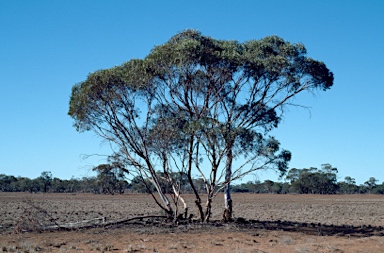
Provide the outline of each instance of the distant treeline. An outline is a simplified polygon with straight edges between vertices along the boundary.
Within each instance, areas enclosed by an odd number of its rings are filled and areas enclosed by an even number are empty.
[[[152,191],[156,191],[150,183],[137,176],[130,179],[125,177],[125,171],[113,167],[107,164],[102,164],[93,169],[97,172],[97,176],[77,178],[72,178],[68,180],[63,180],[52,176],[52,172],[46,171],[42,172],[40,176],[34,179],[0,174],[0,192],[26,192],[35,193],[39,192],[72,193],[77,192],[101,194],[120,194],[128,192],[135,193],[147,193],[148,187]],[[314,167],[301,169],[291,168],[283,179],[284,182],[275,182],[271,180],[259,181],[250,181],[246,183],[236,184],[232,185],[232,192],[286,194],[290,193],[301,194],[384,194],[384,183],[378,184],[379,180],[371,176],[364,184],[357,185],[355,179],[349,176],[345,177],[343,181],[337,181],[337,169],[328,164],[323,164],[320,170]],[[188,182],[186,175],[182,173],[175,173],[171,177],[182,182],[183,192],[193,192]],[[196,178],[194,182],[199,192],[205,191],[204,180]],[[167,188],[169,184],[164,181],[164,191],[170,193],[173,191]],[[162,173],[158,172],[161,178]]]

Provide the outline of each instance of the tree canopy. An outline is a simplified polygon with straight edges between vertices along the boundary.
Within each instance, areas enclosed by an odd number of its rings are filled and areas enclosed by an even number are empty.
[[[308,57],[304,44],[292,44],[276,36],[272,36],[259,40],[252,40],[241,43],[237,41],[217,40],[194,30],[186,30],[175,35],[163,45],[155,46],[146,58],[131,60],[119,66],[91,73],[85,81],[73,86],[70,102],[69,114],[75,121],[75,127],[80,131],[91,130],[110,142],[113,150],[112,156],[131,168],[130,172],[134,173],[145,182],[149,181],[155,188],[161,199],[158,203],[170,216],[177,217],[177,202],[182,201],[186,215],[188,208],[180,190],[181,181],[171,176],[175,172],[187,175],[189,183],[195,195],[201,220],[209,220],[213,197],[225,187],[225,219],[231,219],[232,211],[230,189],[231,182],[259,169],[274,169],[284,175],[291,157],[291,152],[281,149],[279,141],[269,135],[270,131],[278,126],[288,106],[296,105],[294,99],[300,92],[329,89],[333,84],[333,74],[323,62]],[[206,191],[206,204],[204,212],[201,197],[191,177],[196,172],[204,183]],[[165,182],[173,189],[172,202],[162,189]],[[240,161],[240,165],[234,166],[233,160]],[[161,174],[157,173],[160,167]]]

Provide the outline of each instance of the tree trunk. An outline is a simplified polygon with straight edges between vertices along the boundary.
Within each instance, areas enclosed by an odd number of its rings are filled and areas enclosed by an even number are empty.
[[[230,146],[227,151],[226,158],[226,169],[225,180],[226,184],[224,192],[224,200],[225,208],[223,216],[223,220],[226,221],[232,221],[232,208],[231,189],[230,184],[232,173],[232,163],[233,157],[232,150],[231,146]]]
[[[162,189],[158,176],[153,168],[151,163],[150,163],[149,159],[146,159],[146,161],[149,171],[151,175],[151,178],[148,178],[148,179],[153,185],[156,189],[159,196],[165,206],[165,210],[169,216],[175,216],[174,211],[169,200],[166,195]]]
[[[154,185],[161,200],[165,205],[164,209],[167,213],[170,216],[174,216],[174,212],[172,208],[171,204],[164,192],[162,190],[159,183],[158,182],[156,175],[154,175],[154,178],[157,180],[149,179],[150,182]],[[161,207],[162,207],[159,203],[157,204]],[[147,188],[148,190],[148,187]]]
[[[175,195],[176,199],[181,201],[183,205],[183,208],[184,212],[182,216],[185,218],[187,218],[188,212],[188,207],[186,201],[184,199],[181,195],[179,191],[179,190],[176,189],[174,184],[172,184],[172,188]],[[175,218],[178,218],[179,215],[175,215]],[[177,210],[177,200],[175,204]]]
[[[211,209],[212,211],[212,201],[213,195],[212,197],[210,192],[208,195],[206,207],[205,218],[205,220],[203,221],[208,222],[211,216],[212,212]]]
[[[195,196],[195,203],[198,209],[201,222],[202,221],[204,221],[204,215],[201,203],[201,199],[199,194],[197,190],[193,181],[192,174],[193,153],[193,151],[194,140],[192,137],[189,141],[188,160],[188,169],[187,174],[188,180]]]

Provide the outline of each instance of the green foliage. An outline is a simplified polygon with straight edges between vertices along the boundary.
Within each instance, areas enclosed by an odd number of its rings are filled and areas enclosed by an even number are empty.
[[[234,185],[232,188],[233,192],[237,192],[239,193],[243,192],[252,193],[259,193],[280,194],[284,194],[291,193],[291,187],[288,183],[284,182],[275,182],[271,180],[265,180],[264,182],[256,181],[254,182],[250,181],[246,183],[237,185]]]
[[[293,188],[297,193],[301,193],[308,194],[308,193],[315,194],[333,194],[337,193],[338,189],[337,180],[337,169],[332,167],[330,164],[323,164],[321,170],[312,167],[307,169],[298,170],[294,168],[289,171],[286,180],[290,181]]]
[[[120,164],[116,163],[114,164],[101,164],[93,168],[92,170],[97,172],[97,185],[101,188],[101,192],[105,194],[107,193],[110,194],[118,193],[123,194],[128,184],[124,174],[129,172]]]
[[[337,171],[331,166],[332,175],[328,175],[328,179],[324,180],[325,171],[311,167],[310,169],[297,169],[293,168],[289,170],[285,178],[287,182],[275,182],[271,180],[249,182],[238,184],[232,186],[232,192],[241,193],[263,193],[280,194],[295,193],[304,194],[308,193],[319,194],[333,194],[337,193],[342,194],[384,194],[384,183],[378,184],[379,180],[375,178],[371,177],[366,181],[372,184],[356,185],[355,179],[350,177],[345,177],[344,181],[337,182],[332,179],[336,179]],[[80,179],[74,178],[67,180],[54,177],[46,192],[66,193],[83,192],[99,194],[104,192],[103,191],[98,177],[84,177]],[[25,177],[18,177],[0,174],[0,192],[45,192],[42,186],[40,177],[34,179],[30,179]],[[137,176],[124,182],[124,192],[137,193],[148,193],[148,190],[143,182],[143,179]],[[176,173],[171,176],[176,180],[181,180],[182,191],[186,193],[193,193],[186,175],[181,175]],[[204,182],[198,178],[194,178],[193,182],[201,194],[206,191]],[[149,180],[145,180],[146,184],[150,187],[150,191],[155,192],[156,188],[151,184]],[[290,179],[293,174],[298,174],[302,175],[294,179]],[[167,183],[163,178],[163,187],[169,187]],[[167,193],[173,193],[171,189],[166,188]],[[117,187],[114,192],[119,192],[121,188]],[[159,176],[164,173],[158,171]],[[316,178],[321,180],[313,182]],[[372,185],[373,181],[376,184]]]
[[[347,194],[359,193],[359,188],[354,180],[355,179],[349,178],[351,177],[346,177],[344,181],[338,183],[339,191],[340,193]]]
[[[40,177],[37,178],[38,181],[41,188],[43,192],[47,192],[50,187],[52,183],[52,173],[49,171],[46,171],[42,172]]]
[[[17,178],[13,176],[9,176],[4,174],[0,174],[0,190],[3,192],[7,192],[16,191],[18,187],[16,186]]]

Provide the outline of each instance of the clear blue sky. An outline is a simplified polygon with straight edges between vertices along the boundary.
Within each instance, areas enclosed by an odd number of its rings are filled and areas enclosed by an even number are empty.
[[[284,121],[274,134],[293,155],[290,167],[302,168],[314,166],[319,168],[324,163],[329,163],[339,169],[339,181],[348,176],[356,178],[358,185],[372,176],[384,181],[384,80],[384,0],[348,1],[337,0],[291,1],[272,0],[223,1],[114,1],[40,0],[36,1],[0,0],[0,173],[17,176],[38,177],[42,171],[51,171],[54,177],[65,178],[89,176],[92,166],[104,162],[103,157],[82,158],[83,154],[109,154],[108,146],[92,133],[78,133],[72,126],[73,120],[67,115],[71,86],[85,79],[90,72],[118,65],[133,58],[144,58],[154,45],[162,44],[177,32],[190,28],[199,29],[203,34],[219,39],[230,39],[242,41],[262,38],[269,35],[277,35],[293,43],[300,42],[306,46],[309,56],[325,62],[335,75],[334,87],[328,91],[299,97],[297,102],[311,107],[311,113],[303,109],[293,108],[287,113]],[[262,173],[257,174],[258,179],[277,179],[275,173]]]

